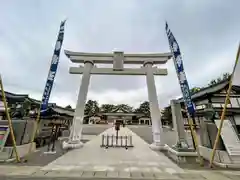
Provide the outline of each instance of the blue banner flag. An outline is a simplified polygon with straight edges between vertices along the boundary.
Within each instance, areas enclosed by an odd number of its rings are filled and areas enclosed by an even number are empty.
[[[64,31],[65,21],[62,21],[60,25],[60,29],[58,34],[57,41],[55,45],[54,53],[52,57],[51,63],[48,75],[45,87],[42,98],[41,107],[40,111],[43,112],[47,110],[48,106],[48,104],[52,88],[55,77],[57,71],[59,60],[62,44],[64,37]]]
[[[179,46],[174,36],[169,28],[167,22],[166,25],[166,31],[168,38],[169,44],[173,57],[175,67],[179,82],[183,96],[184,102],[189,114],[192,116],[194,115],[195,111],[194,106],[192,101],[189,87],[185,72],[184,70],[182,58]]]

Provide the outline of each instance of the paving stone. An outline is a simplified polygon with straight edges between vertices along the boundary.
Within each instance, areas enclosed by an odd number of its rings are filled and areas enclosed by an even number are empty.
[[[94,175],[94,177],[106,177],[107,176],[107,172],[105,171],[96,171]]]
[[[84,171],[81,177],[94,177],[95,172],[93,171]]]
[[[141,172],[130,172],[131,177],[136,178],[142,178],[143,177]]]
[[[18,176],[27,175],[31,175],[32,173],[33,172],[21,171],[14,171],[7,174],[8,175],[20,175]]]
[[[66,173],[68,173],[70,177],[81,177],[83,173],[83,171],[66,171]]]
[[[144,178],[154,178],[154,173],[148,172],[144,172],[142,173]]]
[[[224,175],[227,177],[231,179],[232,180],[240,180],[240,175],[232,175],[228,174],[230,175]]]
[[[45,176],[57,177],[65,175],[60,172],[56,171],[50,171],[46,173]]]
[[[49,172],[47,171],[37,171],[33,173],[32,172],[32,176],[43,176]]]
[[[207,179],[200,174],[194,173],[176,173],[178,174],[174,174],[176,175],[183,179],[191,179],[198,180]]]
[[[206,172],[201,175],[206,178],[208,180],[231,180],[229,177],[225,176],[224,175],[220,173],[210,172]]]
[[[81,177],[83,173],[82,171],[50,171],[44,174],[46,175],[43,176],[48,177],[46,176],[53,177]],[[38,177],[42,177],[42,175],[34,175],[32,176]]]
[[[116,171],[110,171],[108,172],[107,173],[107,177],[111,177],[116,178],[114,177],[119,177],[119,173]]]
[[[80,149],[76,149],[72,151],[69,151],[59,158],[55,160],[46,166],[44,166],[44,170],[54,170],[55,167],[59,170],[65,170],[71,166],[82,166],[81,170],[86,171],[118,171],[139,172],[147,172],[154,171],[158,172],[166,167],[172,172],[178,172],[183,170],[179,167],[167,157],[162,153],[157,153],[151,150],[146,142],[126,127],[127,128],[121,128],[118,135],[132,135],[133,140],[135,147],[127,150],[123,148],[109,148],[107,149],[99,147],[99,142],[101,145],[101,140],[102,136],[97,136],[87,143]],[[115,130],[114,127],[107,126],[111,128],[102,133],[106,134],[115,134]]]
[[[167,180],[165,179],[170,180],[171,180],[174,179],[172,180],[179,179],[180,179],[178,176],[167,173],[154,173],[154,177],[157,179],[162,179]]]
[[[171,174],[176,173],[178,172],[173,168],[165,168],[164,171]]]
[[[130,172],[120,171],[119,173],[119,177],[122,178],[127,178],[131,177]]]

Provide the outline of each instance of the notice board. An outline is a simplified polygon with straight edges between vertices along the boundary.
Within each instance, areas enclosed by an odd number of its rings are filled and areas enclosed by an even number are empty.
[[[4,147],[8,136],[10,131],[9,126],[4,125],[0,125],[0,151],[1,153]]]

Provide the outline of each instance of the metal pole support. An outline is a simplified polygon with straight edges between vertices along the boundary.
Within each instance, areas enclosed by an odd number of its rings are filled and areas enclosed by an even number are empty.
[[[113,148],[114,144],[114,135],[112,133],[111,139],[112,137],[111,141],[111,145]]]
[[[106,149],[109,147],[109,135],[107,135],[107,136]]]
[[[128,149],[128,145],[127,136],[125,136],[125,148]]]
[[[129,137],[130,142],[130,146],[133,147],[132,138],[131,134]]]
[[[106,136],[102,135],[102,145],[100,146],[104,147],[104,137]]]
[[[118,144],[118,129],[116,132],[116,147]]]

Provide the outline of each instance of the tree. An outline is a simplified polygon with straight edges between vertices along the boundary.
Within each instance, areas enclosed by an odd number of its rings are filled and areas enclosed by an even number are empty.
[[[207,85],[211,86],[217,84],[217,81],[215,80],[211,80],[209,84]]]
[[[71,105],[69,105],[64,108],[68,109],[72,109]]]
[[[88,100],[86,104],[85,103],[84,115],[88,116],[92,116],[96,115],[99,111],[99,109],[98,102],[94,100]]]
[[[27,99],[26,98],[22,104],[22,111],[24,112],[21,112],[25,115],[23,116],[28,116],[29,114],[29,112],[31,108],[31,104],[29,100]]]
[[[130,106],[126,104],[118,104],[120,105],[116,105],[116,109],[119,109],[117,108],[124,110],[122,111],[131,112],[133,111],[133,107]]]
[[[161,119],[163,124],[167,124],[166,123],[169,125],[172,125],[172,117],[171,106],[167,106],[169,107],[165,107],[163,111],[161,112],[162,118]]]
[[[191,89],[190,90],[191,95],[196,93],[197,92],[198,92],[202,89],[199,87],[194,87]]]
[[[142,113],[147,116],[150,117],[150,109],[149,102],[148,101],[144,101],[144,102],[140,104],[140,106],[136,109],[135,110],[136,113]]]
[[[216,79],[211,80],[209,84],[207,85],[211,86],[226,80],[230,78],[231,74],[227,73],[223,73],[225,74],[221,74],[223,75],[221,76]]]
[[[231,75],[229,74],[231,73],[224,73],[223,76],[223,80],[225,80],[229,79]]]
[[[102,104],[100,108],[101,112],[105,113],[110,112],[112,112],[115,108],[116,107],[112,104]]]

